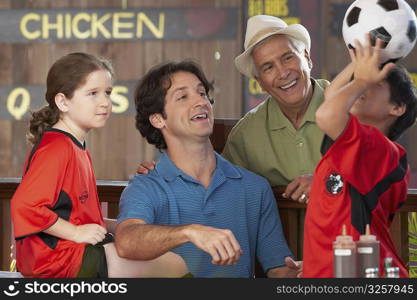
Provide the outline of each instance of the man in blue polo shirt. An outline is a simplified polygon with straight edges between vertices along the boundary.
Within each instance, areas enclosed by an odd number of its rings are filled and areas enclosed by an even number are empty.
[[[136,126],[149,143],[164,151],[155,169],[144,175],[136,175],[129,183],[122,195],[120,203],[120,214],[116,231],[116,245],[119,255],[125,258],[147,260],[155,258],[171,250],[181,255],[194,275],[198,277],[252,277],[254,273],[254,264],[256,256],[269,277],[295,277],[301,269],[290,257],[291,253],[284,238],[275,200],[268,182],[263,178],[249,171],[231,164],[215,153],[209,139],[213,126],[213,116],[212,101],[209,96],[211,85],[199,67],[193,62],[165,63],[152,69],[141,80],[135,94],[136,114]]]

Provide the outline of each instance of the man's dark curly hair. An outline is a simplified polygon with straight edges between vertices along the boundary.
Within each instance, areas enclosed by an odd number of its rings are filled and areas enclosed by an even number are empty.
[[[161,131],[153,126],[150,122],[149,117],[153,114],[159,113],[166,119],[166,114],[164,109],[165,105],[165,97],[169,88],[171,87],[171,76],[175,73],[182,71],[192,73],[200,80],[204,87],[208,96],[213,87],[204,74],[199,65],[192,61],[182,61],[180,62],[169,62],[158,65],[154,67],[145,74],[143,78],[139,80],[134,97],[136,109],[136,127],[144,138],[151,144],[155,145],[160,151],[167,148],[167,146]],[[213,103],[213,99],[209,99],[211,103]]]
[[[406,109],[405,113],[399,117],[397,119],[391,127],[389,131],[388,138],[394,141],[398,139],[407,128],[411,127],[415,123],[417,115],[417,91],[405,67],[398,65],[390,71],[386,79],[389,85],[390,91],[390,102],[399,105],[405,105]]]

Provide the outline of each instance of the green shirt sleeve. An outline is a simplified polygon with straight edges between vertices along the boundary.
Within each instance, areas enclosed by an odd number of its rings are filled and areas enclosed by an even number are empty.
[[[240,126],[238,122],[233,128],[229,134],[224,148],[222,154],[223,157],[233,164],[234,164],[247,169],[248,168],[248,164],[246,152],[244,146],[244,139],[242,135],[242,130],[238,130]]]

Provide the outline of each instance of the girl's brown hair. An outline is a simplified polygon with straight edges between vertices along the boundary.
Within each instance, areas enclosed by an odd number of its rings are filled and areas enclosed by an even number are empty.
[[[31,117],[29,127],[28,140],[33,144],[38,143],[46,129],[51,127],[58,122],[60,116],[60,112],[55,102],[55,96],[59,93],[63,93],[68,99],[72,98],[74,91],[84,84],[89,74],[98,70],[107,70],[112,76],[114,75],[112,66],[106,59],[85,53],[71,53],[61,58],[54,63],[48,72],[47,81],[47,89],[45,97],[48,104],[40,109],[31,113]]]

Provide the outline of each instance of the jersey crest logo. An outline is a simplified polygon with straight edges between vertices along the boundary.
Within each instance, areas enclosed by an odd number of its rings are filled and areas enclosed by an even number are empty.
[[[344,185],[342,176],[336,173],[334,173],[329,175],[326,181],[326,187],[327,191],[333,195],[339,194],[341,192]]]
[[[88,191],[84,191],[84,193],[83,191],[79,197],[80,202],[83,204],[85,203],[88,198],[89,194],[88,196]]]

